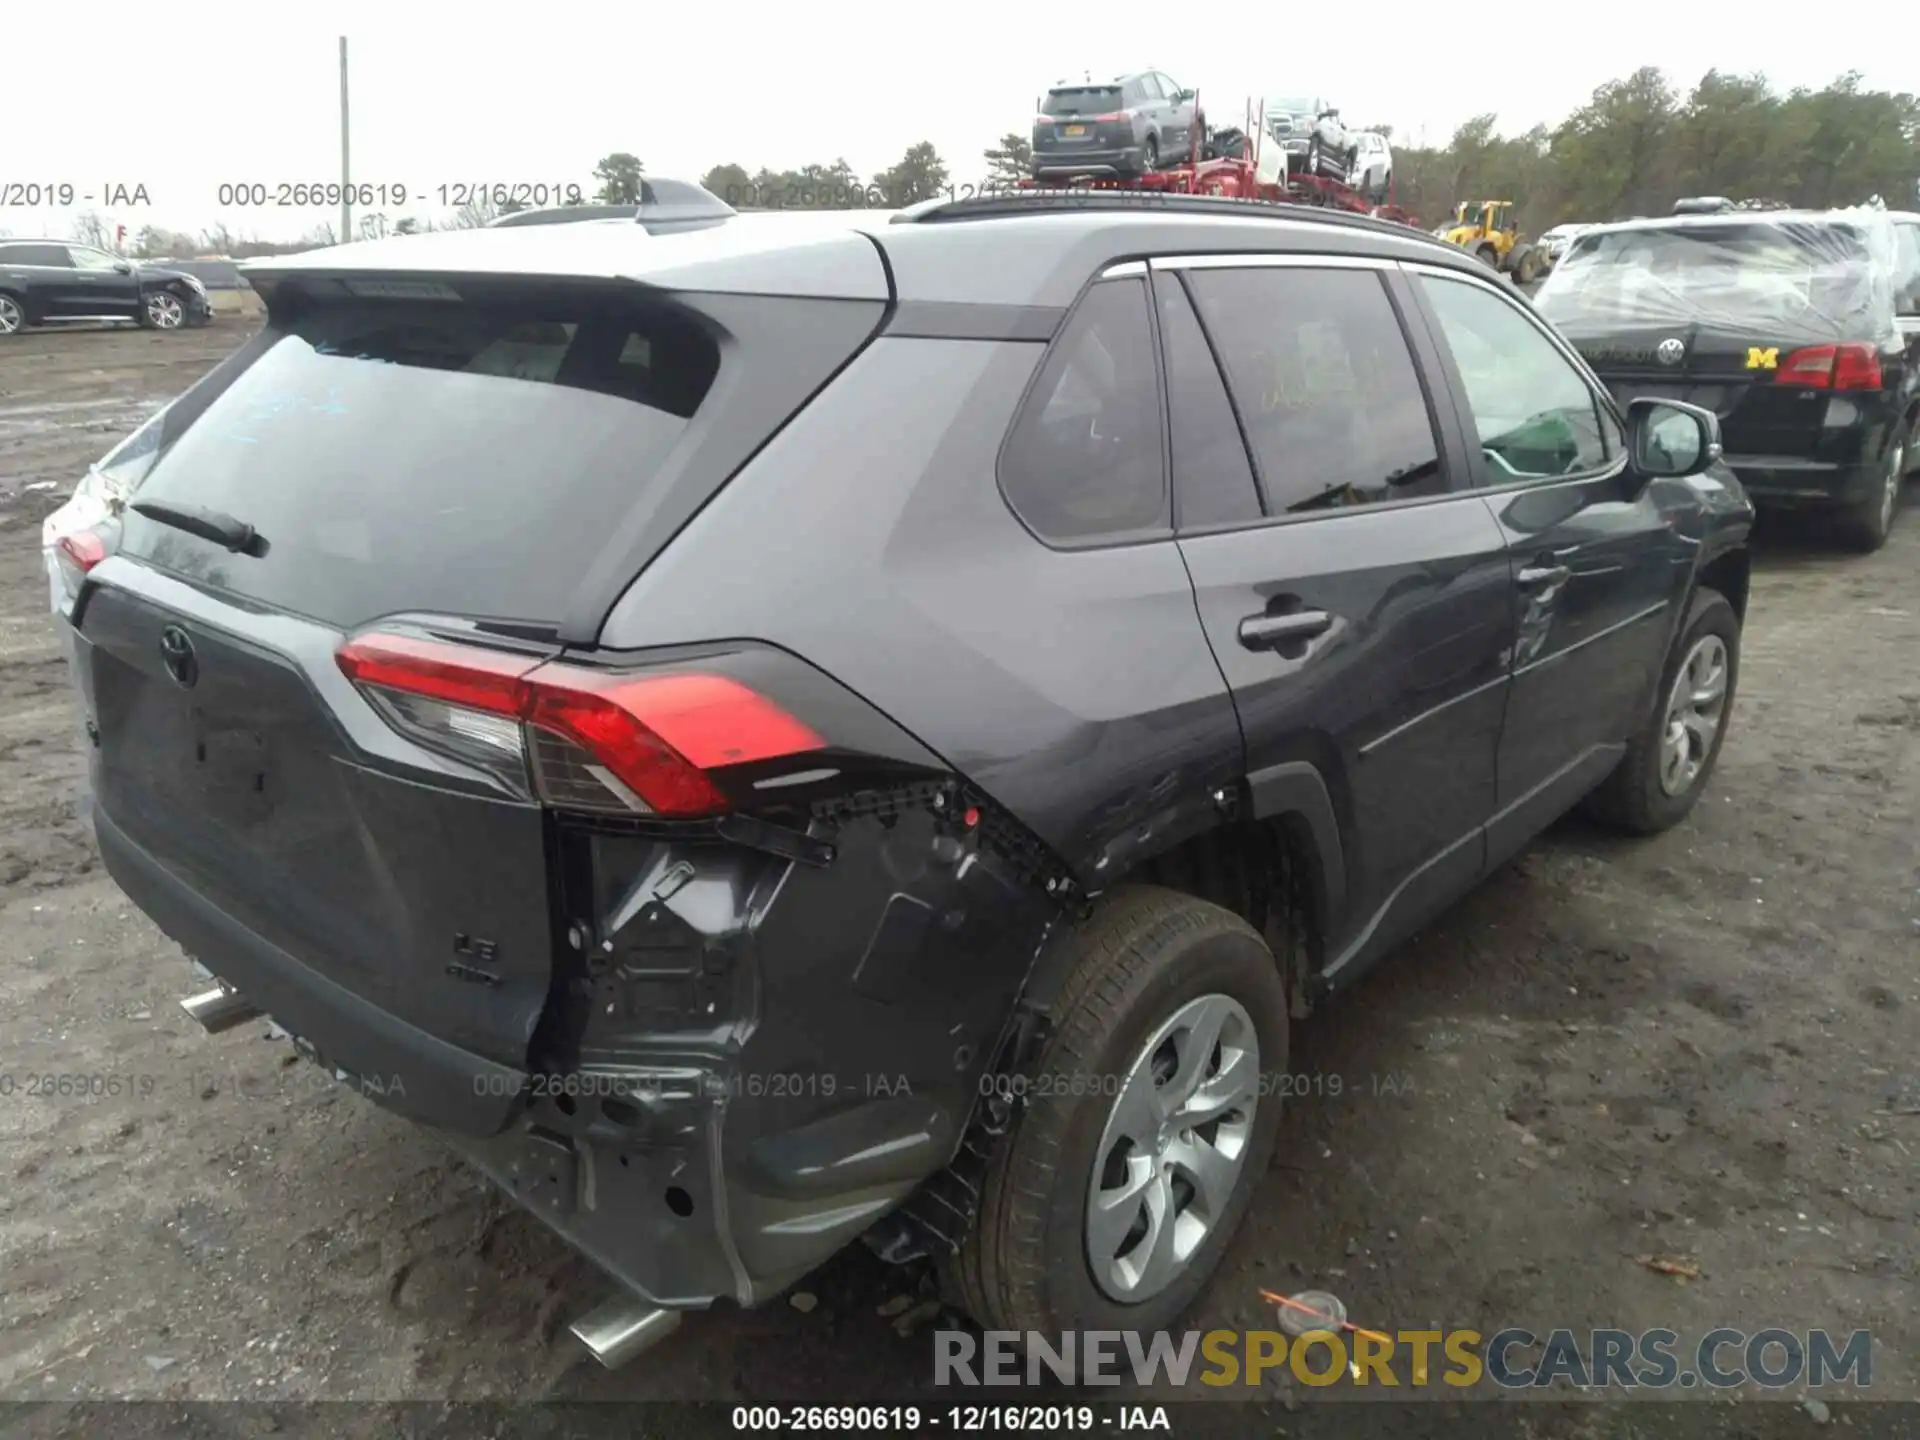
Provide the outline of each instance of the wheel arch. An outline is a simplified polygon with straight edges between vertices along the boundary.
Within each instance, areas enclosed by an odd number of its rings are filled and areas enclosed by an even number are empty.
[[[1348,868],[1338,776],[1331,785],[1322,764],[1300,757],[1275,764],[1247,776],[1235,805],[1211,828],[1135,856],[1134,864],[1090,901],[1090,911],[1129,885],[1150,884],[1186,893],[1239,914],[1267,938],[1282,966],[1297,1013],[1305,1014],[1313,978],[1325,965],[1347,897]],[[1064,947],[1045,945],[1025,988],[1025,1003],[1046,1011],[1058,985],[1048,963]]]
[[[1751,567],[1750,554],[1745,544],[1728,548],[1702,564],[1695,581],[1695,592],[1702,588],[1712,589],[1726,598],[1740,620],[1744,624],[1750,590]]]

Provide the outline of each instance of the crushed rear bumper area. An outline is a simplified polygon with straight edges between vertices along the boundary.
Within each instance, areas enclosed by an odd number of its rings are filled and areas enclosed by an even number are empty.
[[[1855,503],[1878,491],[1884,474],[1879,461],[1846,464],[1776,456],[1726,456],[1726,461],[1756,505],[1778,509],[1836,509]]]
[[[563,956],[527,1069],[503,1066],[429,1035],[348,991],[233,920],[97,811],[96,829],[109,872],[158,925],[241,997],[295,1037],[299,1049],[369,1099],[435,1128],[458,1152],[637,1297],[665,1309],[697,1309],[724,1297],[749,1305],[776,1294],[868,1228],[952,1160],[1033,959],[1059,912],[1030,853],[995,843],[956,787],[943,781],[857,797],[811,827],[825,843],[802,860],[708,831],[694,838],[641,824],[561,823],[554,840],[572,954]]]

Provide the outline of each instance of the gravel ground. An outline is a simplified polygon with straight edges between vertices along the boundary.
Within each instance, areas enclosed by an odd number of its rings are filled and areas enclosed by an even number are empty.
[[[1920,671],[1920,517],[1910,515],[1880,555],[1849,558],[1799,526],[1762,529],[1734,726],[1708,797],[1676,832],[1632,844],[1565,821],[1303,1029],[1297,1066],[1323,1094],[1292,1102],[1274,1168],[1195,1325],[1272,1328],[1256,1288],[1331,1288],[1371,1328],[1668,1327],[1694,1339],[1715,1326],[1872,1329],[1877,1395],[1920,1397],[1915,1235],[1920,1213],[1920,1084],[1911,1065],[1920,1006]],[[565,1323],[606,1293],[590,1269],[415,1129],[322,1079],[256,1024],[209,1040],[177,1010],[188,966],[104,876],[70,799],[82,759],[37,544],[39,524],[94,456],[245,337],[244,321],[196,332],[30,334],[0,346],[0,1272],[0,1399],[55,1400],[933,1399],[930,1332],[878,1313],[923,1283],[856,1250],[805,1284],[807,1299],[692,1318],[664,1347],[620,1373],[603,1373],[565,1335]],[[1259,1393],[1271,1427],[1330,1400],[1275,1378]],[[1686,1258],[1702,1275],[1685,1284],[1636,1262],[1647,1253]],[[25,1093],[46,1075],[82,1077],[86,1096]],[[359,1411],[339,1410],[323,1429],[360,1434]]]

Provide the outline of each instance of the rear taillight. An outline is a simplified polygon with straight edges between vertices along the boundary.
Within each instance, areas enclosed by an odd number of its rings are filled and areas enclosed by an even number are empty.
[[[747,685],[726,675],[684,670],[618,673],[383,632],[352,639],[337,652],[337,664],[392,726],[427,746],[527,784],[528,774],[540,799],[570,808],[613,809],[682,817],[718,814],[729,805],[709,771],[815,751],[827,745],[811,728]]]
[[[1794,351],[1782,360],[1775,374],[1775,384],[1809,388],[1839,390],[1872,390],[1881,388],[1883,381],[1878,348],[1870,344],[1840,343],[1805,347]]]
[[[95,530],[83,530],[62,537],[56,544],[56,551],[66,593],[70,598],[77,595],[87,574],[111,553],[111,545],[105,535]]]
[[[1132,111],[1120,110],[1091,117],[1093,123],[1117,123],[1130,120]]]

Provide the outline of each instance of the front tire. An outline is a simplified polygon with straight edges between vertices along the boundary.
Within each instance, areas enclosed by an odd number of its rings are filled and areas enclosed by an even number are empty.
[[[1052,1030],[1020,1110],[989,1161],[975,1224],[948,1266],[949,1283],[963,1307],[985,1328],[1041,1331],[1170,1328],[1211,1278],[1266,1169],[1280,1118],[1279,1098],[1265,1078],[1286,1072],[1289,1022],[1285,981],[1271,950],[1245,921],[1218,906],[1170,890],[1140,885],[1118,890],[1065,942],[1073,947]]]
[[[150,294],[142,300],[139,315],[139,323],[145,328],[160,330],[172,330],[181,328],[185,320],[185,306],[178,296],[169,291],[161,290]]]
[[[1729,601],[1717,591],[1701,588],[1693,597],[1685,624],[1664,669],[1656,705],[1638,735],[1632,739],[1618,768],[1588,798],[1586,808],[1597,820],[1628,832],[1648,836],[1672,827],[1692,809],[1711,776],[1731,719],[1739,666],[1740,622]]]

